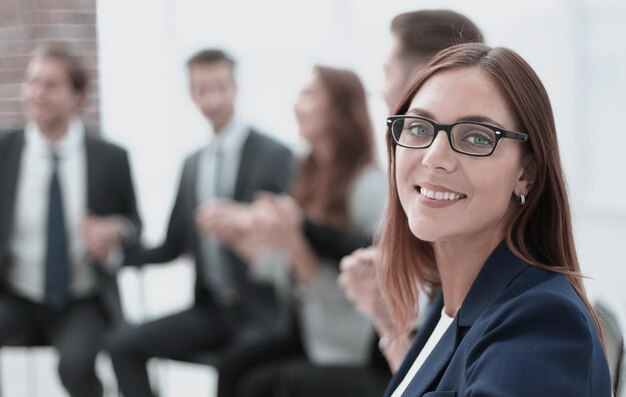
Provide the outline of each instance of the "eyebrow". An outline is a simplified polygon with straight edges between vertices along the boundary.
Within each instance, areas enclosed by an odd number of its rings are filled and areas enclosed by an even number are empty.
[[[462,121],[466,121],[484,123],[490,124],[500,128],[505,129],[503,125],[496,121],[488,117],[479,115],[468,115],[457,119],[456,122]],[[411,115],[424,117],[428,118],[432,120],[436,120],[432,113],[422,108],[410,108],[406,113],[406,115]]]

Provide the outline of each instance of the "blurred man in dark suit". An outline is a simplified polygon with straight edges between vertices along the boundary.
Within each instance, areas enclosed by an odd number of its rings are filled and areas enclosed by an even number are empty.
[[[128,157],[124,150],[86,133],[78,113],[86,98],[88,78],[86,72],[72,54],[62,46],[46,46],[37,50],[27,67],[23,92],[28,123],[23,129],[0,135],[0,345],[44,343],[54,346],[60,354],[59,373],[62,382],[72,397],[98,397],[103,395],[102,386],[95,373],[95,358],[101,346],[105,329],[112,323],[121,321],[121,309],[114,276],[124,250],[137,241],[141,226],[136,207]]]

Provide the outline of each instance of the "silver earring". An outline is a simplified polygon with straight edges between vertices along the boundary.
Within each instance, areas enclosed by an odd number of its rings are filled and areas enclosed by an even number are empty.
[[[519,205],[522,206],[525,204],[526,200],[526,199],[525,195],[520,193],[519,198]]]

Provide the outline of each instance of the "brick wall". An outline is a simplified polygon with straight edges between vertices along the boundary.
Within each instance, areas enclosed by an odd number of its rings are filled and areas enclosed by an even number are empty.
[[[83,111],[83,115],[86,125],[97,128],[99,124],[97,55],[98,51],[96,25],[96,0],[0,0],[0,129],[6,129],[23,125],[24,121],[21,97],[21,84],[27,62],[32,51],[40,42],[65,42],[75,54],[79,54],[84,65],[88,68],[90,76],[89,98]]]

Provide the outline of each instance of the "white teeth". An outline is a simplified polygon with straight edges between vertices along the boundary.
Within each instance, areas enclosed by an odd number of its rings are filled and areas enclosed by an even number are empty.
[[[422,187],[420,193],[421,191],[421,194],[431,199],[435,199],[435,193],[437,192],[431,191],[430,191]]]
[[[443,201],[449,201],[458,200],[466,196],[456,193],[450,192],[437,192],[429,190],[421,186],[420,190],[420,194],[430,199],[438,200]]]

